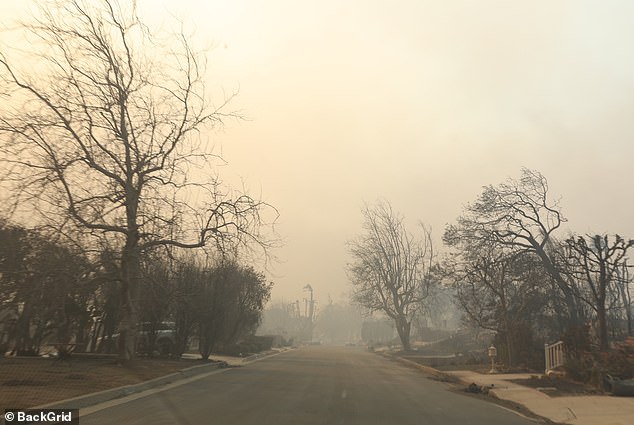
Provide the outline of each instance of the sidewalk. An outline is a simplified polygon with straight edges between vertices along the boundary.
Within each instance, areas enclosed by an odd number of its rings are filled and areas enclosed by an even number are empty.
[[[230,366],[242,366],[245,362],[245,358],[239,357],[224,356],[216,355],[211,355],[209,360],[216,361],[221,361],[226,363]],[[195,360],[201,360],[201,354],[186,354],[188,353],[182,355],[182,358],[186,359]]]
[[[220,361],[225,362],[228,366],[237,367],[247,364],[257,359],[268,356],[281,353],[288,351],[293,348],[285,347],[280,348],[273,348],[267,351],[246,357],[241,357],[227,356],[212,354],[209,359],[215,361]],[[201,358],[200,354],[183,354],[182,358],[195,359],[199,359]]]
[[[466,385],[473,383],[479,386],[491,387],[490,394],[500,399],[507,400],[523,405],[535,414],[549,419],[555,422],[577,425],[634,425],[634,398],[606,396],[581,396],[551,397],[538,390],[527,387],[511,382],[510,380],[531,378],[531,374],[498,374],[488,375],[470,371],[455,371],[453,372],[442,372],[457,378]]]

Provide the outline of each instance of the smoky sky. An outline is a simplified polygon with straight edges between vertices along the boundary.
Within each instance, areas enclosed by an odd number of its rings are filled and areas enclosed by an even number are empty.
[[[215,97],[237,89],[240,93],[230,106],[247,118],[227,121],[222,129],[208,135],[228,163],[217,170],[227,183],[247,189],[276,206],[280,213],[277,230],[287,243],[275,253],[280,261],[272,266],[273,298],[297,299],[305,296],[301,288],[312,284],[317,300],[345,298],[348,288],[345,268],[348,258],[345,242],[361,232],[361,207],[378,199],[388,199],[396,210],[402,212],[414,231],[419,219],[432,226],[438,251],[442,250],[440,237],[446,224],[454,221],[465,203],[474,200],[484,185],[500,183],[508,177],[518,177],[522,166],[543,172],[568,221],[564,231],[617,233],[634,238],[631,191],[634,125],[634,50],[631,45],[634,38],[634,4],[630,2],[538,1],[525,2],[493,1],[248,1],[140,0],[139,14],[152,24],[169,26],[175,16],[202,47],[208,45],[208,88]],[[24,15],[28,6],[17,0],[4,1],[0,8],[3,24]]]

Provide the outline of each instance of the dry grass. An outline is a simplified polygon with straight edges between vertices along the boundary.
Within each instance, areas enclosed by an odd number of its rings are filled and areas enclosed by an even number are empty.
[[[581,396],[602,394],[602,392],[593,387],[586,385],[561,377],[551,377],[536,375],[529,379],[519,379],[510,381],[518,384],[540,390],[542,392],[552,397],[571,396]]]
[[[147,358],[140,358],[128,365],[122,366],[110,358],[86,358],[74,357],[65,361],[48,358],[0,358],[0,412],[7,408],[26,408],[126,385],[134,384],[169,374],[185,368],[201,364],[201,360],[178,360]]]

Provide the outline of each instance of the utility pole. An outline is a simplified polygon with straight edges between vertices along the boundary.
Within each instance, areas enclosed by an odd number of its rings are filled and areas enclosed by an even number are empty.
[[[314,319],[315,309],[315,302],[314,298],[313,289],[311,285],[307,284],[303,289],[310,292],[310,299],[306,301],[308,306],[307,323],[307,338],[312,342],[313,334]]]
[[[315,302],[313,296],[313,289],[311,285],[307,284],[304,288],[304,290],[308,290],[310,293],[310,299],[308,304],[309,306],[309,311],[307,316],[311,322],[312,323],[314,319],[314,314],[315,310],[314,306]]]

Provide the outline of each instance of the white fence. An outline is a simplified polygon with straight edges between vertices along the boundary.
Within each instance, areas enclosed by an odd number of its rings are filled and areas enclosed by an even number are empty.
[[[548,372],[556,368],[564,365],[565,358],[564,351],[564,344],[561,340],[553,344],[545,344],[545,373],[548,374]]]

